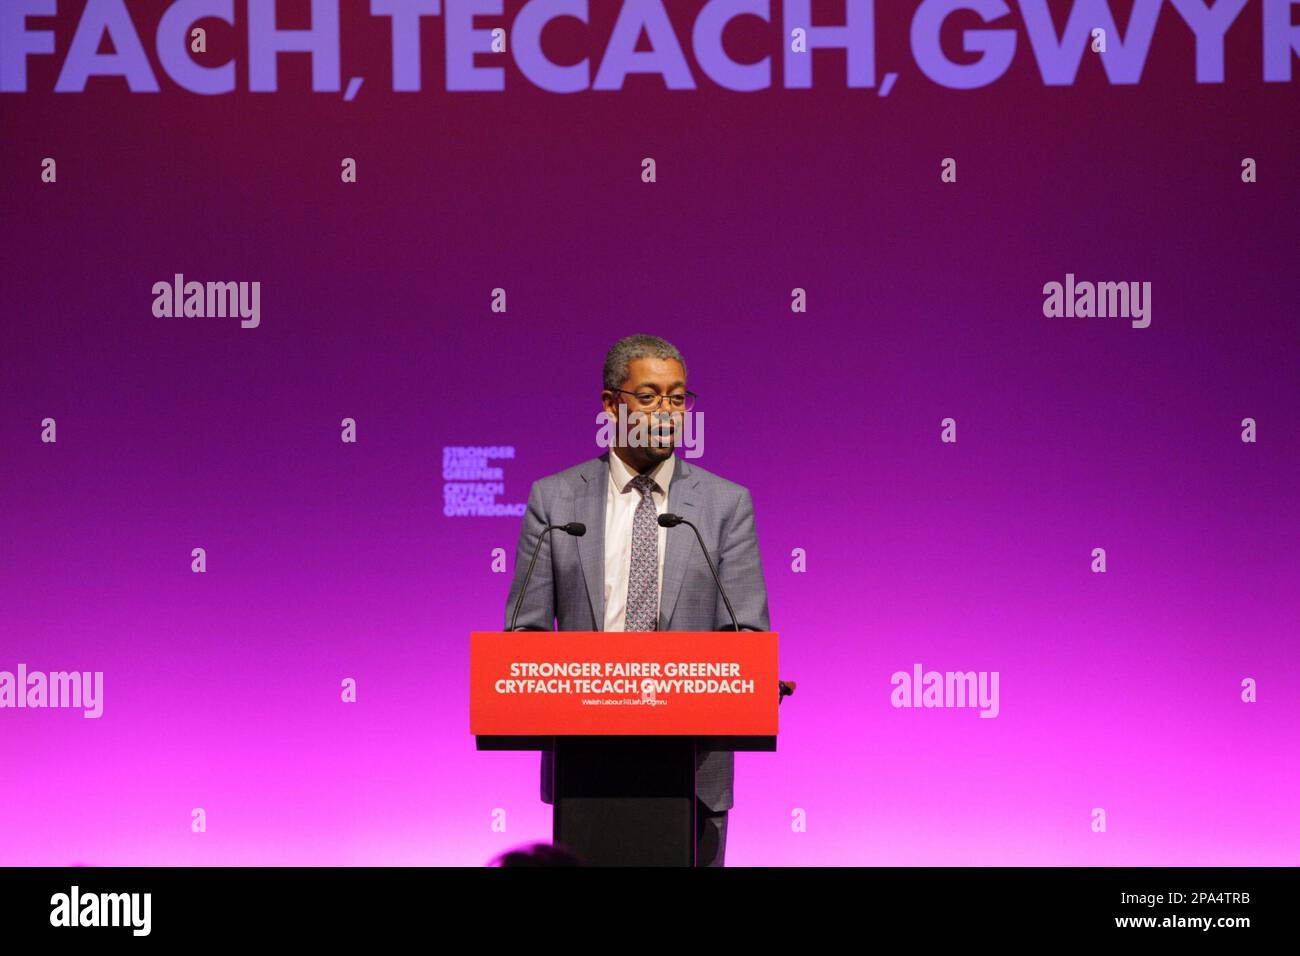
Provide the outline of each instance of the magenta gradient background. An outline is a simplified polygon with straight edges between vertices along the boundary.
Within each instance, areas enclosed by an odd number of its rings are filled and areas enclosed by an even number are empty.
[[[1257,9],[1229,33],[1226,84],[1195,85],[1191,34],[1165,8],[1141,86],[1113,88],[1087,56],[1073,88],[1044,88],[1023,36],[1009,75],[984,91],[945,91],[916,71],[905,48],[911,5],[878,4],[877,71],[902,73],[890,97],[843,88],[843,57],[818,54],[815,91],[665,91],[657,77],[633,77],[622,93],[547,95],[510,70],[505,94],[446,94],[432,25],[422,94],[387,93],[387,30],[344,18],[344,74],[369,77],[356,102],[308,91],[305,58],[283,57],[278,95],[129,95],[120,81],[96,80],[84,95],[50,94],[59,57],[33,60],[31,94],[4,96],[3,340],[0,668],[104,670],[106,712],[0,711],[0,865],[480,864],[502,849],[550,835],[549,808],[537,799],[537,754],[478,754],[468,733],[467,634],[501,626],[508,576],[489,573],[491,548],[515,549],[517,519],[445,519],[439,473],[443,446],[514,444],[505,499],[524,501],[530,481],[591,456],[603,350],[623,333],[657,332],[682,348],[707,422],[704,466],[751,488],[783,673],[801,686],[783,708],[779,753],[738,755],[728,864],[1286,865],[1300,858],[1297,429],[1300,161],[1295,85],[1261,83]],[[890,673],[925,667],[1001,672],[1001,715],[890,708]],[[152,317],[150,286],[178,272],[197,280],[261,280],[263,323]],[[1152,281],[1153,323],[1043,317],[1041,287],[1069,271],[1083,279]],[[781,42],[750,22],[734,49],[768,52]],[[341,157],[359,159],[360,183],[339,183]],[[58,185],[37,181],[42,157],[58,158]],[[938,182],[943,156],[958,158],[959,183]],[[342,677],[359,680],[359,703],[338,702]],[[808,288],[808,314],[789,313],[792,287]],[[358,445],[338,441],[342,417],[358,419]],[[958,444],[938,442],[942,417],[958,419]],[[1241,157],[1258,159],[1260,182],[1240,183]],[[657,158],[659,183],[640,183],[641,157]],[[58,419],[58,445],[38,441],[43,417]],[[495,286],[509,290],[508,315],[487,308]],[[1259,420],[1258,444],[1238,440],[1243,417]],[[190,833],[190,808],[207,809],[208,833]],[[188,570],[194,546],[208,549],[208,574]],[[1239,702],[1245,676],[1259,680],[1259,703]],[[1090,832],[1091,808],[1107,809],[1109,832]],[[1096,546],[1108,549],[1108,574],[1088,570]],[[807,549],[808,573],[790,572],[794,547]],[[807,810],[808,832],[790,832],[792,809]],[[508,812],[508,833],[491,832],[496,807]],[[59,18],[60,52],[76,18]]]

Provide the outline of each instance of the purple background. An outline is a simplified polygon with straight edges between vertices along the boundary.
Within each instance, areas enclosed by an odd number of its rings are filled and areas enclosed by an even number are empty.
[[[592,456],[602,354],[625,333],[660,333],[682,348],[707,421],[703,466],[752,489],[782,673],[800,686],[783,708],[779,753],[738,755],[727,864],[1294,865],[1300,845],[1298,595],[1296,214],[1300,192],[1296,86],[1261,83],[1257,4],[1228,35],[1226,83],[1196,85],[1191,34],[1165,9],[1140,86],[1114,87],[1087,55],[1073,87],[1044,87],[1022,34],[1013,68],[994,86],[965,93],[934,86],[907,57],[908,4],[877,11],[877,70],[901,73],[890,96],[844,88],[842,55],[817,54],[815,90],[677,91],[642,75],[617,93],[545,94],[508,69],[506,94],[446,94],[432,45],[424,93],[389,93],[387,28],[344,18],[344,73],[372,76],[355,102],[310,91],[305,57],[283,57],[278,95],[130,95],[120,80],[93,80],[86,94],[50,94],[60,57],[32,59],[30,94],[4,94],[3,341],[0,669],[104,670],[106,712],[0,710],[0,864],[481,864],[500,850],[550,835],[550,809],[537,800],[537,754],[478,754],[468,733],[467,633],[500,627],[509,575],[490,573],[491,549],[514,551],[519,520],[442,516],[442,447],[513,444],[503,501],[524,501],[531,481]],[[891,708],[889,676],[912,667],[1001,672],[1001,714]],[[1041,287],[1066,276],[1153,282],[1153,323],[1043,317]],[[153,318],[151,285],[178,272],[197,280],[261,280],[263,321]],[[777,48],[778,33],[751,25],[733,44],[753,57]],[[599,22],[555,40],[597,56],[609,26]],[[339,183],[341,157],[358,158],[359,183]],[[38,182],[42,157],[58,159],[58,185]],[[358,444],[339,442],[342,417],[358,419]],[[207,548],[208,574],[190,573],[190,549]],[[943,417],[958,419],[958,444],[939,443]],[[240,46],[216,30],[211,63]],[[1242,157],[1258,159],[1260,182],[1240,182]],[[358,680],[358,703],[339,703],[339,681]],[[794,286],[808,289],[808,314],[789,312]],[[958,183],[939,183],[944,156],[958,159]],[[44,417],[58,419],[58,444],[38,441]],[[1239,701],[1242,678],[1259,681],[1259,703]],[[1107,548],[1108,573],[1089,572],[1092,548]],[[206,808],[208,832],[190,833],[190,808]],[[509,313],[488,311],[496,286],[508,289]],[[658,183],[640,182],[642,157],[658,160]],[[1259,421],[1258,444],[1239,441],[1245,416]],[[1108,833],[1090,832],[1091,808],[1107,809]],[[791,573],[793,548],[807,549],[808,573]],[[506,809],[508,832],[491,831],[493,808]],[[793,809],[807,811],[807,833],[791,832]],[[63,52],[76,16],[56,21]]]

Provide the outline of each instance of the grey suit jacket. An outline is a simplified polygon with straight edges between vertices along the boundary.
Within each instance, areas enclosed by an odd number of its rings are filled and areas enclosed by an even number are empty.
[[[601,631],[604,623],[604,513],[609,479],[607,454],[538,480],[532,486],[517,548],[515,574],[506,606],[506,627],[539,534],[546,525],[582,522],[588,531],[581,539],[554,531],[542,545],[517,624],[551,630],[555,621],[561,631]],[[697,525],[734,607],[740,626],[770,630],[766,593],[749,490],[678,457],[668,492],[667,511],[681,515]],[[668,530],[658,630],[702,633],[730,625],[730,619],[692,530],[683,526]],[[697,754],[697,797],[713,811],[727,810],[733,805],[733,752],[700,750]],[[541,800],[552,804],[553,753],[542,751]]]

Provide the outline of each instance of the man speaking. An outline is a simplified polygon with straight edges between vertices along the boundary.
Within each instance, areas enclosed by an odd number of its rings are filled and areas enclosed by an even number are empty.
[[[508,629],[531,552],[545,527],[576,522],[586,525],[586,535],[547,534],[515,626],[570,631],[663,631],[699,632],[733,628],[731,618],[693,533],[660,527],[657,516],[674,512],[697,525],[742,629],[770,630],[767,600],[749,490],[673,455],[682,431],[683,415],[693,408],[696,396],[686,389],[686,364],[676,348],[657,336],[637,335],[620,339],[609,351],[604,362],[602,404],[612,421],[631,421],[635,427],[612,430],[622,436],[609,452],[533,483],[518,544],[514,578],[505,609]],[[733,752],[700,750],[696,770],[697,866],[723,866],[728,812],[733,805]],[[553,754],[544,750],[541,769],[542,801],[552,803]]]

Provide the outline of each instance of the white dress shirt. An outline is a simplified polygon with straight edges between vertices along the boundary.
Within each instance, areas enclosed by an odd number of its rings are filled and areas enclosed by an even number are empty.
[[[629,485],[636,475],[611,448],[609,455],[609,478],[605,511],[604,548],[604,585],[605,601],[603,631],[624,631],[632,546],[634,515],[642,494]],[[667,492],[675,467],[675,454],[661,462],[647,473],[657,483],[651,494],[658,516],[667,512]],[[658,580],[657,597],[662,598],[664,561],[667,539],[667,528],[658,527]]]

